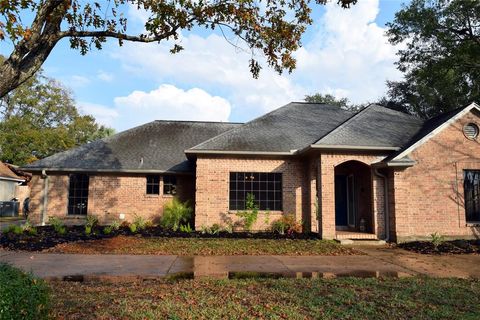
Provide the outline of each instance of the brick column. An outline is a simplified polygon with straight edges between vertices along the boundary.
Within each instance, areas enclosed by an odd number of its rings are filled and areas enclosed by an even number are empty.
[[[335,228],[335,186],[334,181],[335,169],[331,162],[325,157],[320,155],[318,193],[319,221],[319,234],[324,239],[334,239],[336,231]]]

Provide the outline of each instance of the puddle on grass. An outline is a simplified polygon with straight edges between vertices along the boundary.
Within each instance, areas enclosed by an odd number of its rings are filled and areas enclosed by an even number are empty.
[[[283,278],[306,279],[315,279],[322,278],[327,279],[351,277],[364,278],[402,278],[411,276],[410,274],[402,272],[392,271],[376,271],[357,270],[353,271],[339,273],[327,272],[250,272],[246,271],[209,274],[202,273],[201,275],[197,275],[193,272],[183,272],[169,275],[167,278],[173,280],[191,279],[212,278],[236,280],[239,279],[279,279]]]
[[[354,271],[336,273],[330,272],[262,272],[240,271],[235,271],[215,273],[205,273],[197,274],[194,272],[179,272],[157,277],[145,276],[147,277],[137,276],[101,276],[68,275],[60,278],[53,278],[49,280],[56,280],[72,282],[111,282],[134,281],[149,281],[163,279],[174,281],[193,279],[200,279],[209,278],[234,280],[245,279],[280,279],[284,278],[297,279],[329,279],[349,277],[366,278],[400,278],[412,276],[410,274],[396,271],[378,271],[356,270]]]

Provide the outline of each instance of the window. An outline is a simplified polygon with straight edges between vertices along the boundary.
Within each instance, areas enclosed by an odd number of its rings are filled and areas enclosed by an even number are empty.
[[[259,207],[260,210],[267,210],[282,211],[282,173],[267,173],[245,172],[230,172],[230,185],[229,206],[230,210],[245,210],[247,194],[251,193],[255,198],[255,202]]]
[[[163,194],[166,195],[175,195],[176,193],[176,177],[174,176],[164,176],[163,179]]]
[[[159,195],[160,183],[160,176],[156,175],[150,175],[146,177],[147,182],[146,183],[146,191],[147,195]]]
[[[68,215],[87,215],[88,195],[89,183],[89,179],[88,175],[84,174],[71,174],[69,184],[68,209]]]
[[[464,170],[464,196],[465,202],[466,222],[480,222],[480,170]]]

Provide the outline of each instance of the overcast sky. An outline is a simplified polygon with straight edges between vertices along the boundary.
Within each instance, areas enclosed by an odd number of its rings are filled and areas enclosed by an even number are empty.
[[[134,126],[157,119],[229,121],[247,121],[292,101],[302,101],[306,94],[320,93],[331,93],[338,97],[346,97],[357,103],[375,100],[385,92],[385,80],[399,79],[401,75],[394,66],[397,48],[390,46],[385,36],[385,23],[392,20],[395,12],[401,7],[401,0],[361,0],[349,10],[345,10],[336,5],[336,0],[324,6],[318,6],[314,12],[314,23],[307,31],[303,38],[303,47],[296,53],[297,69],[291,74],[279,75],[267,67],[263,68],[259,79],[253,79],[248,68],[249,55],[236,49],[226,42],[221,35],[200,30],[183,34],[181,41],[185,50],[175,56],[169,53],[171,43],[149,44],[127,43],[121,48],[113,41],[108,43],[102,51],[93,51],[84,57],[69,48],[68,41],[63,41],[56,47],[44,66],[47,75],[58,79],[71,88],[80,107],[86,113],[93,114],[99,122],[121,131]],[[132,7],[129,11],[129,30],[141,30],[146,16]]]

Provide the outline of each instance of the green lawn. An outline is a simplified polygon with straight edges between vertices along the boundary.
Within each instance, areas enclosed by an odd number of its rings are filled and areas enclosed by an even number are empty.
[[[55,318],[66,319],[270,319],[474,319],[480,319],[480,281],[474,280],[420,278],[394,279],[371,279],[346,278],[342,279],[259,279],[225,280],[205,280],[155,281],[139,283],[96,283],[92,284],[76,283],[52,283],[54,308],[53,314]]]
[[[335,255],[362,254],[354,249],[344,247],[333,241],[320,240],[260,239],[235,239],[215,238],[209,239],[187,238],[145,238],[133,236],[119,236],[113,238],[98,240],[85,241],[61,244],[51,249],[48,249],[48,252],[98,254],[102,253],[113,254],[147,254],[170,255]]]

